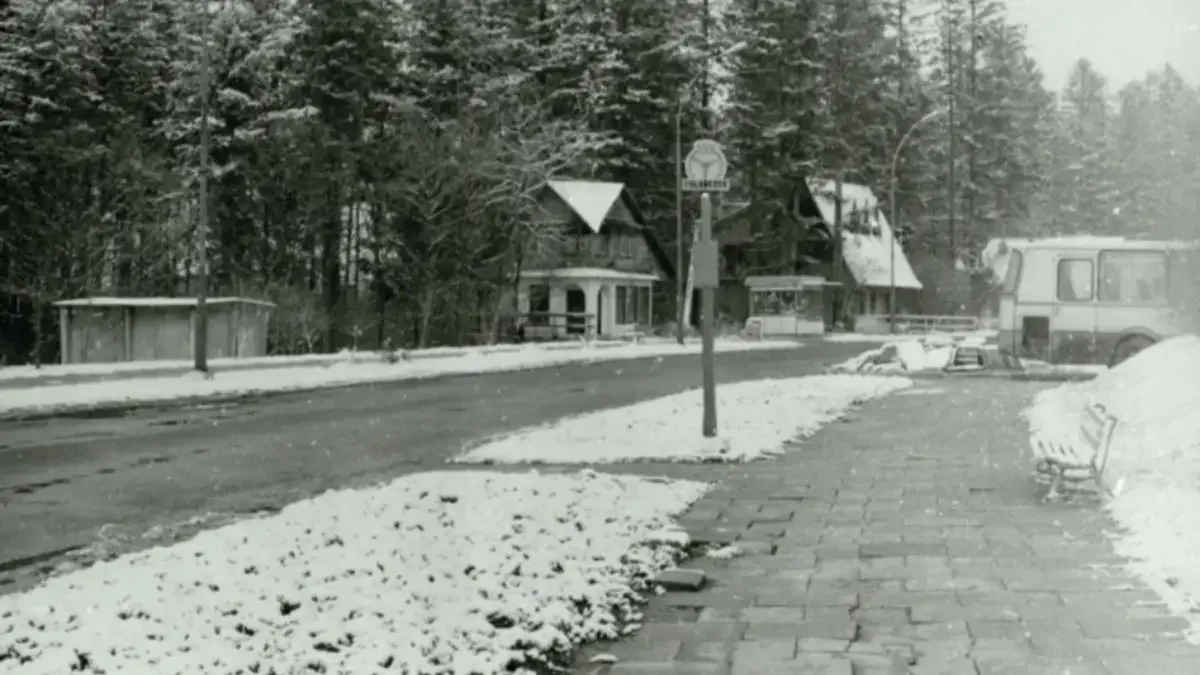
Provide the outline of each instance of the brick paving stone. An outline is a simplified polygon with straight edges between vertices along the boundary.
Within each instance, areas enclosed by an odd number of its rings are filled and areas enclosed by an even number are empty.
[[[727,640],[721,641],[708,641],[693,640],[682,643],[675,660],[687,662],[718,663],[731,663],[733,650],[735,642]]]
[[[946,392],[928,396],[896,396],[866,404],[851,423],[832,424],[776,459],[742,466],[654,467],[653,472],[721,483],[679,521],[692,533],[716,543],[768,541],[751,555],[686,563],[707,573],[711,586],[696,593],[669,593],[650,599],[642,633],[620,642],[598,646],[622,660],[598,672],[596,664],[578,663],[575,671],[592,675],[892,675],[905,672],[915,675],[1123,675],[1200,673],[1200,650],[1179,638],[1180,620],[1171,618],[1158,598],[1124,569],[1104,534],[1112,525],[1097,503],[1042,504],[1029,476],[1026,430],[1017,413],[1043,384],[947,378],[938,384]]]
[[[741,639],[746,629],[744,622],[738,621],[709,621],[707,622],[675,623],[662,623],[656,622],[646,623],[631,637],[631,641],[667,642],[672,641],[698,640],[711,642]]]

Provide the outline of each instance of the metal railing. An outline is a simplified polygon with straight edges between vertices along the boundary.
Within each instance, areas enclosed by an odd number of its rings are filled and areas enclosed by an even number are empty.
[[[856,332],[871,333],[926,334],[924,333],[966,332],[980,330],[982,321],[977,317],[954,315],[918,315],[904,314],[895,316],[895,332],[892,329],[890,316],[883,314],[866,314],[855,317],[854,325]]]
[[[550,340],[563,339],[571,337],[582,337],[589,340],[596,334],[596,318],[594,314],[583,312],[530,312],[523,315],[523,337],[527,340]]]

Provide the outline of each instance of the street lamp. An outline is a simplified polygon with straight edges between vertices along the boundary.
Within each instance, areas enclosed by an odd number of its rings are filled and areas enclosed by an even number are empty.
[[[896,198],[897,184],[897,170],[899,157],[906,144],[917,129],[932,120],[949,112],[949,108],[940,108],[932,111],[915,122],[901,138],[894,151],[891,164],[890,185],[890,212],[889,216],[891,233],[890,250],[890,278],[889,311],[890,332],[896,332],[896,278],[895,273],[897,240],[896,236],[897,216],[897,202]]]
[[[702,76],[706,75],[708,70],[708,61],[706,61],[704,70],[696,74],[679,92],[675,116],[675,177],[676,217],[677,325],[677,341],[682,346],[685,341],[685,319],[684,313],[685,299],[685,267],[683,237],[683,213],[682,164],[683,160],[682,147],[682,119],[683,107],[692,89]],[[718,54],[716,58],[723,58],[739,52],[747,46],[745,42],[740,41]]]

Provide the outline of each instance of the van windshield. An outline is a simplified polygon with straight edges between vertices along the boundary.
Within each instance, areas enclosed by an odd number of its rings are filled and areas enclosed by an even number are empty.
[[[1011,249],[1008,256],[1002,292],[1005,295],[1012,295],[1016,293],[1018,283],[1021,271],[1023,256],[1020,250],[1016,249]]]

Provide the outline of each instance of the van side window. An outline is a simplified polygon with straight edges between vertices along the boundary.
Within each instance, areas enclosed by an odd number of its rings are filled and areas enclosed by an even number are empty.
[[[1101,251],[1099,258],[1099,300],[1105,302],[1132,305],[1163,305],[1168,303],[1168,279],[1167,258],[1163,251]]]
[[[1079,259],[1064,259],[1059,261],[1057,273],[1057,297],[1059,301],[1070,302],[1088,302],[1092,300],[1093,294],[1093,264],[1091,260]]]
[[[1006,268],[1002,292],[1005,296],[1015,294],[1018,286],[1023,262],[1023,255],[1019,249],[1011,249],[1010,251]]]

